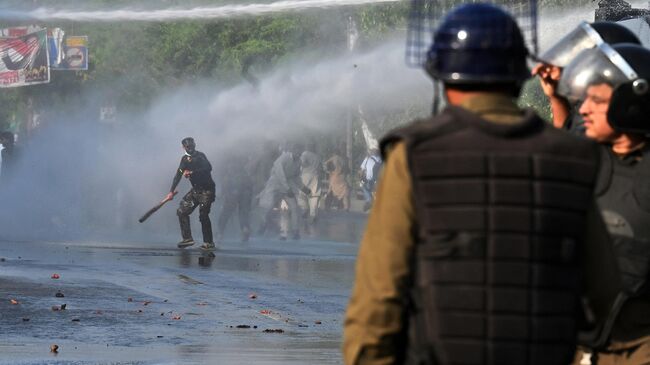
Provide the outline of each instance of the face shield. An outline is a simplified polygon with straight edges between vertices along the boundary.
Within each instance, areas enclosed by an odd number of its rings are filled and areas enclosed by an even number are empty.
[[[562,68],[567,66],[578,54],[584,50],[596,47],[604,42],[599,33],[586,22],[582,22],[580,25],[564,37],[548,50],[542,54],[539,58],[544,63]]]
[[[558,86],[557,93],[565,97],[574,103],[584,99],[588,87],[593,85],[604,84],[608,84],[614,89],[621,84],[633,81],[638,78],[637,74],[627,62],[612,47],[605,43],[601,43],[598,47],[590,49],[584,50],[564,69]]]

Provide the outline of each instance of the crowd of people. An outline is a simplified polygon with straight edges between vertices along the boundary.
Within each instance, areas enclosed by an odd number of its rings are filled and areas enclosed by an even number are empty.
[[[285,143],[279,149],[279,154],[273,162],[263,187],[257,192],[255,181],[255,172],[258,168],[258,161],[249,153],[237,153],[231,150],[221,157],[216,173],[219,189],[212,179],[212,166],[205,154],[197,150],[195,140],[190,136],[181,141],[185,152],[176,171],[166,201],[172,200],[182,176],[190,180],[192,188],[181,200],[177,213],[180,223],[182,240],[178,244],[179,249],[191,246],[195,243],[191,233],[189,216],[198,207],[203,236],[202,250],[214,250],[219,242],[223,240],[227,225],[234,213],[238,213],[241,241],[248,241],[251,234],[251,213],[255,205],[260,208],[261,222],[256,232],[259,236],[278,231],[280,240],[299,240],[302,232],[309,234],[313,233],[320,209],[349,211],[353,189],[347,161],[335,152],[325,163],[316,152],[314,144],[306,146],[299,143]],[[371,149],[359,168],[360,188],[364,196],[364,211],[369,210],[373,200],[374,188],[381,166],[381,160],[376,149]],[[212,224],[209,216],[212,204],[218,197],[222,202],[218,220],[216,242],[212,232]]]

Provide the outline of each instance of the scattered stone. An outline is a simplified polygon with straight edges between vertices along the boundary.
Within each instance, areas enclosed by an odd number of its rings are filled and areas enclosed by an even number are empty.
[[[255,325],[255,326],[252,327],[255,329],[257,329],[259,327]]]
[[[262,332],[269,333],[284,333],[284,330],[282,329],[266,329]]]
[[[251,327],[248,325],[237,325],[236,328],[243,329],[248,329]]]
[[[61,298],[65,297],[63,293],[59,291],[55,294],[55,297],[60,298]]]
[[[163,302],[167,303],[168,301],[166,298]]]
[[[319,324],[319,325],[323,323],[320,321],[316,321],[313,323],[318,324]]]
[[[164,312],[163,312],[159,315],[164,316]]]
[[[138,313],[142,313],[143,311],[140,309],[137,310]]]
[[[31,321],[30,320],[30,318],[22,318],[22,321],[25,322]]]
[[[11,299],[10,302],[12,305],[17,305],[20,303],[16,300],[14,299]]]
[[[51,275],[51,278],[54,279],[60,279],[60,275],[56,273],[55,273]]]
[[[54,353],[58,353],[59,346],[55,344],[52,344],[50,347],[50,352]]]

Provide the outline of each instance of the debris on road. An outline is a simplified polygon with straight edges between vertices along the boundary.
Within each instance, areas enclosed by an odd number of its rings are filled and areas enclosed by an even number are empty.
[[[50,352],[54,353],[58,353],[59,346],[55,344],[52,344],[50,347]]]
[[[51,275],[51,278],[54,279],[60,279],[60,275],[56,273],[55,273]]]
[[[284,330],[282,329],[266,329],[262,332],[269,333],[284,333]]]
[[[130,297],[126,300],[129,302],[133,302],[133,298]]]
[[[63,293],[60,291],[58,291],[55,295],[55,297],[60,298],[61,298],[65,297]]]
[[[188,284],[196,285],[199,284],[203,284],[203,283],[188,276],[181,274],[179,274],[178,277],[180,280]]]
[[[16,300],[14,299],[11,299],[10,302],[12,305],[17,305],[20,303]]]
[[[249,294],[249,298],[252,299],[256,299],[257,297],[258,296],[254,293],[250,293],[252,294]]]
[[[243,329],[248,329],[252,327],[249,325],[237,325],[236,328]]]
[[[27,317],[23,318],[22,319],[23,322],[27,322],[30,321],[30,318],[25,318]]]
[[[322,324],[322,322],[320,321],[315,321],[315,324]]]

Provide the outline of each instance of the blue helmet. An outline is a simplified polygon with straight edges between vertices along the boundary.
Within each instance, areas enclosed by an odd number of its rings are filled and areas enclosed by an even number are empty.
[[[530,76],[526,61],[528,53],[523,36],[516,22],[511,15],[497,6],[489,4],[478,3],[459,6],[449,13],[435,32],[434,41],[427,55],[426,71],[434,78],[450,84],[518,83],[522,82]]]

